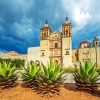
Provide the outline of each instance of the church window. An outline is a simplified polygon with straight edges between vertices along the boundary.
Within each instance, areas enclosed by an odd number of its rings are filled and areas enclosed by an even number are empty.
[[[75,53],[75,56],[77,56],[77,53]]]
[[[57,39],[57,35],[55,35],[56,40]]]
[[[68,37],[68,33],[66,33],[66,37]]]
[[[65,55],[69,55],[69,50],[68,52],[67,50]]]
[[[42,32],[42,37],[43,39],[44,35]]]
[[[45,39],[46,35],[44,32],[44,37]]]
[[[98,42],[96,42],[96,47],[98,44]]]
[[[66,34],[68,34],[68,30],[66,30]]]
[[[44,53],[45,52],[42,52],[42,56],[45,56]]]
[[[58,43],[55,43],[55,48],[58,48]]]
[[[44,39],[44,32],[42,36]]]

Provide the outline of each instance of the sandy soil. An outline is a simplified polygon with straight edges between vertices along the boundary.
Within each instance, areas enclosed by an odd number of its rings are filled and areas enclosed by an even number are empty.
[[[79,91],[75,89],[75,86],[71,85],[67,85],[69,84],[65,85],[65,88],[61,88],[61,92],[60,95],[57,95],[53,97],[48,97],[50,98],[46,97],[42,97],[40,96],[42,95],[38,94],[32,90],[28,88],[24,88],[20,86],[15,87],[11,89],[8,89],[0,90],[0,100],[100,100],[100,91],[97,91],[93,93],[88,93]]]

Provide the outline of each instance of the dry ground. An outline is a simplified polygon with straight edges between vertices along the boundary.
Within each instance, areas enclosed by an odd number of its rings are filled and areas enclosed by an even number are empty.
[[[56,95],[52,97],[42,97],[40,96],[42,95],[38,94],[32,90],[28,88],[24,88],[20,86],[15,87],[11,89],[8,89],[0,90],[0,100],[100,100],[100,91],[96,91],[93,93],[88,93],[76,90],[74,85],[68,84],[67,85],[66,83],[65,88],[61,88],[61,92],[60,95]]]

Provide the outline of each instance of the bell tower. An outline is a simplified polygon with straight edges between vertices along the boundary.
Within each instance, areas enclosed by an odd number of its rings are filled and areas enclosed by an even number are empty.
[[[40,40],[40,54],[41,62],[46,65],[47,63],[48,62],[49,62],[50,49],[50,45],[49,41],[51,32],[51,29],[49,25],[47,20],[46,20],[43,26],[40,30],[40,37],[41,35]]]
[[[49,39],[51,31],[50,27],[49,26],[48,21],[46,20],[44,25],[43,26],[40,30],[41,40],[45,40]]]
[[[62,25],[62,62],[65,67],[68,66],[72,66],[72,28],[71,23],[68,19],[68,17],[66,17],[65,21]]]
[[[71,27],[71,23],[72,22],[68,21],[68,17],[66,17],[65,23],[62,24],[62,36],[63,38],[70,37],[72,36]]]
[[[96,36],[93,41],[93,46],[95,47],[99,47],[99,40]]]

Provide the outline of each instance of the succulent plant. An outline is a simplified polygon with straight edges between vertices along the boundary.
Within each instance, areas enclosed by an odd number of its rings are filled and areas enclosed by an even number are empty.
[[[16,76],[15,70],[16,72],[16,67],[15,66],[11,66],[11,62],[7,63],[8,62],[3,62],[1,63],[0,61],[0,87],[3,88],[7,88],[16,86],[17,74]]]
[[[78,89],[89,90],[93,90],[97,88],[97,84],[95,83],[99,80],[98,76],[99,76],[98,70],[95,66],[95,64],[93,64],[93,63],[89,61],[85,61],[84,64],[80,63],[80,68],[76,68],[76,69],[73,75],[74,75],[74,79],[76,83],[76,85]]]
[[[29,65],[25,68],[26,67],[21,67],[23,68],[23,72],[21,72],[22,76],[23,84],[22,83],[23,86],[32,88],[33,87],[37,76],[38,68],[37,64],[33,62],[27,64]]]
[[[40,93],[45,94],[49,93],[52,94],[56,93],[57,94],[58,93],[59,94],[60,89],[62,82],[64,78],[64,77],[61,76],[65,73],[65,72],[64,68],[60,65],[51,61],[50,64],[49,62],[47,66],[46,66],[42,64],[42,66],[40,68],[39,73],[38,71],[39,77],[39,84],[38,82],[39,86],[39,89]]]
[[[23,84],[22,84],[23,86],[31,88],[39,93],[44,95],[49,93],[52,94],[57,93],[55,94],[59,93],[62,81],[64,78],[61,76],[63,75],[65,71],[63,67],[62,66],[57,64],[53,62],[48,63],[48,66],[43,65],[43,64],[40,66],[39,67],[36,63],[32,62],[30,63],[29,63],[27,68],[24,68],[23,66],[23,73],[20,74],[22,74]]]

